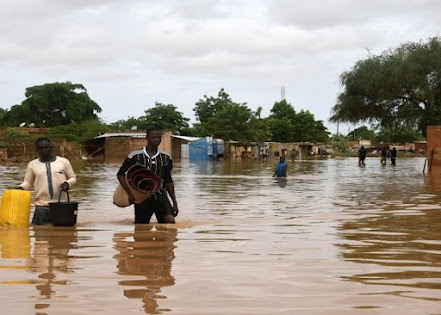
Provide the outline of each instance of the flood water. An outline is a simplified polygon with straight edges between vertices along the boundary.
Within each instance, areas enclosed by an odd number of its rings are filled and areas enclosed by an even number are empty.
[[[367,158],[365,167],[359,167],[356,158],[288,162],[288,180],[282,181],[272,178],[277,159],[267,161],[226,161],[202,163],[175,162],[173,175],[180,211],[176,225],[158,225],[155,218],[150,225],[133,225],[133,207],[119,208],[112,204],[112,195],[117,184],[116,175],[119,165],[73,161],[79,182],[71,190],[71,200],[80,202],[77,226],[73,227],[0,228],[0,314],[306,314],[441,314],[441,172],[423,175],[424,158],[398,159],[396,167],[380,164],[379,158]],[[26,165],[22,164],[0,165],[0,192],[22,182]]]

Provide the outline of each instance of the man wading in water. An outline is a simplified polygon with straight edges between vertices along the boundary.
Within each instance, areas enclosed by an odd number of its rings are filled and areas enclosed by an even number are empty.
[[[158,223],[175,223],[175,216],[179,214],[178,206],[175,194],[173,181],[171,175],[171,171],[173,167],[171,157],[166,153],[157,149],[162,139],[162,132],[160,128],[156,127],[152,127],[147,130],[147,146],[141,149],[131,152],[125,160],[117,174],[117,177],[122,186],[128,194],[130,203],[134,203],[135,213],[135,224],[149,224],[151,218],[154,212],[157,219]],[[141,203],[135,203],[135,198],[128,187],[125,179],[125,175],[128,169],[135,164],[141,164],[160,177],[163,183],[161,187],[157,192]],[[173,202],[173,207],[170,203],[167,192]]]
[[[68,191],[76,182],[76,176],[69,161],[65,158],[52,155],[52,146],[49,138],[40,138],[35,141],[37,151],[40,157],[28,163],[24,181],[15,189],[29,190],[34,186],[35,194],[35,209],[32,224],[39,225],[45,225],[50,223],[50,215],[49,202],[54,201],[58,201],[60,196],[60,191]],[[66,200],[65,194],[61,194],[61,200]]]

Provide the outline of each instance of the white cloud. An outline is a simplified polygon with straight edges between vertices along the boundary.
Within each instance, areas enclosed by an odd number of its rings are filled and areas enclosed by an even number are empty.
[[[280,97],[280,86],[286,86],[286,97],[297,108],[308,109],[319,119],[326,120],[339,92],[338,77],[358,60],[366,57],[368,48],[374,54],[407,41],[416,41],[439,34],[441,23],[438,16],[441,11],[441,2],[434,0],[417,1],[375,0],[367,2],[344,0],[325,1],[273,0],[198,0],[128,1],[108,0],[52,1],[4,0],[0,5],[0,105],[5,108],[23,101],[25,88],[34,85],[67,80],[85,85],[91,95],[103,109],[102,116],[111,121],[139,115],[156,101],[175,104],[187,117],[193,118],[193,104],[205,94],[215,95],[223,86],[235,101],[248,103],[251,108],[264,107],[263,115]]]

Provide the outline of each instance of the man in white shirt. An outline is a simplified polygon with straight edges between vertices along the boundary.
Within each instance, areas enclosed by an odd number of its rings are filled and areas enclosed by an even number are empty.
[[[50,212],[48,203],[52,201],[59,201],[61,191],[68,191],[76,182],[76,176],[69,161],[65,158],[52,155],[52,146],[49,138],[40,138],[35,141],[36,147],[36,151],[39,153],[40,157],[29,162],[27,168],[23,183],[18,186],[17,189],[29,190],[33,187],[35,191],[34,199],[35,203],[35,209],[32,224],[39,225],[50,224]],[[62,194],[61,200],[66,200],[66,194]]]

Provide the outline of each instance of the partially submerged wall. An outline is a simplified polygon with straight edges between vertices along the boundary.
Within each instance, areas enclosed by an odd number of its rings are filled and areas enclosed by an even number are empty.
[[[146,146],[146,138],[118,137],[109,137],[105,139],[105,155],[104,160],[108,163],[122,163],[129,153],[133,151],[137,150]]]
[[[427,126],[427,153],[429,169],[432,167],[441,168],[441,126]]]
[[[9,139],[6,141],[7,145],[7,159],[15,161],[28,161],[39,157],[38,153],[36,152],[35,139]],[[79,150],[78,146],[76,142],[69,141],[62,139],[51,139],[51,143],[53,148],[52,154],[64,157],[68,159],[72,159],[79,156]]]

